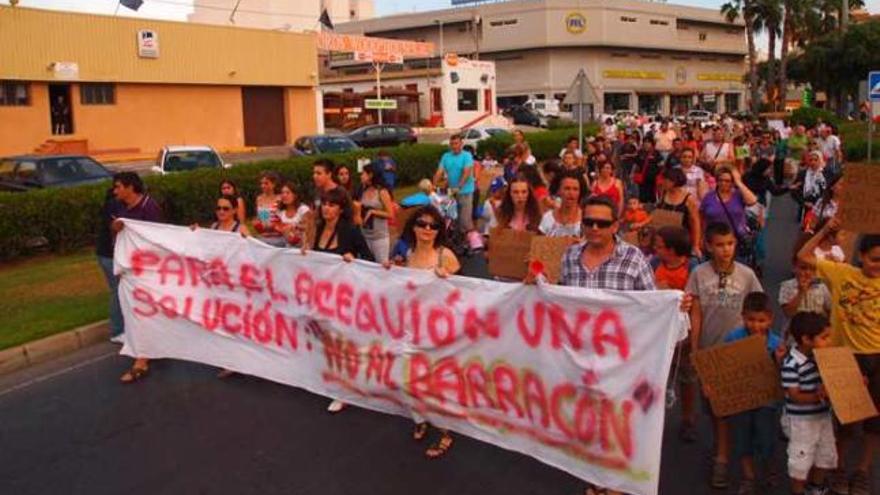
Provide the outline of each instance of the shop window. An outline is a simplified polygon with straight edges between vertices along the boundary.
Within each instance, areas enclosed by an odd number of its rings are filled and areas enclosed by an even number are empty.
[[[458,89],[458,111],[478,111],[478,90],[474,89]]]
[[[115,104],[115,84],[84,83],[80,85],[81,101],[82,105],[111,105]]]
[[[630,110],[630,93],[604,93],[604,109],[605,113],[612,113],[617,110]]]
[[[30,102],[30,88],[28,83],[0,81],[0,106],[27,106]]]
[[[725,101],[725,110],[728,112],[737,112],[740,108],[739,104],[740,100],[740,95],[736,93],[728,93],[724,95]]]

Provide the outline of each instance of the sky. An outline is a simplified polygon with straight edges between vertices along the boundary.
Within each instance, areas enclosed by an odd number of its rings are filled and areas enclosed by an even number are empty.
[[[187,14],[191,12],[193,0],[144,0],[144,4],[137,13],[123,7],[119,8],[119,15],[148,18],[156,18],[178,20],[185,20]],[[117,5],[117,0],[19,0],[19,6],[54,9],[105,14],[113,14]],[[451,4],[450,0],[374,0],[376,15],[382,15],[449,8]],[[673,0],[668,3],[713,8],[719,8],[725,0]],[[873,13],[880,13],[880,0],[867,0],[867,7]],[[9,4],[9,0],[0,0],[0,4]],[[242,0],[242,9],[246,5],[248,0]],[[230,5],[234,5],[235,0],[229,0]],[[293,3],[299,0],[288,0]]]

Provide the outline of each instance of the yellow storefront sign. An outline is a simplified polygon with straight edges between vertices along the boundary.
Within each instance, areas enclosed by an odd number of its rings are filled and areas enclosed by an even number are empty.
[[[741,74],[733,73],[698,73],[697,76],[697,80],[702,81],[721,81],[738,82],[742,81],[743,77]]]
[[[636,79],[659,80],[663,80],[667,77],[663,72],[657,71],[626,70],[625,70],[605,70],[603,73],[603,77],[607,79]]]

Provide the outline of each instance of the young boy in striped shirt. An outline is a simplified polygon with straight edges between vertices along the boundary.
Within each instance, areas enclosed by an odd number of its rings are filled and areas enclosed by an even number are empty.
[[[799,312],[791,319],[790,332],[796,343],[784,357],[781,371],[782,385],[785,392],[785,410],[790,422],[790,439],[788,447],[788,465],[792,494],[824,494],[825,470],[836,469],[838,459],[833,428],[833,423],[826,394],[813,353],[814,349],[826,347],[830,340],[831,329],[827,318],[816,313]]]

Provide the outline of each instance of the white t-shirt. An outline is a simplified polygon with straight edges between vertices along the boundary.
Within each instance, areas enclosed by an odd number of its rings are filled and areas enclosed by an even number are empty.
[[[279,211],[278,216],[280,220],[283,224],[293,225],[297,225],[301,222],[304,215],[310,211],[310,208],[305,204],[300,204],[293,216],[289,217],[287,215],[286,210]]]
[[[842,249],[839,245],[833,245],[830,250],[826,251],[817,246],[814,251],[814,255],[815,255],[817,259],[839,262],[841,263],[846,261],[846,256]]]
[[[704,148],[703,157],[704,161],[711,163],[715,163],[718,161],[728,160],[731,155],[731,150],[730,143],[723,143],[720,145],[714,141],[710,141],[705,144]]]
[[[699,188],[698,186],[700,182],[705,182],[705,173],[703,169],[697,165],[693,165],[687,170],[683,168],[682,169],[685,173],[687,180],[685,187],[693,196],[695,198],[699,198],[698,192]]]
[[[583,156],[581,150],[576,148],[573,152],[576,158],[582,158]],[[559,156],[560,160],[568,150],[568,149],[569,148],[565,147],[560,150],[558,157]]]
[[[836,157],[837,153],[840,149],[841,145],[840,139],[835,135],[830,135],[826,138],[821,138],[817,140],[824,157],[827,160],[832,159]]]
[[[603,133],[606,139],[613,141],[617,139],[617,135],[618,129],[617,125],[613,124],[609,125],[603,125]]]
[[[557,221],[552,211],[547,211],[543,216],[539,228],[540,232],[549,237],[560,237],[569,236],[580,237],[581,233],[581,221],[571,224],[564,224]]]

